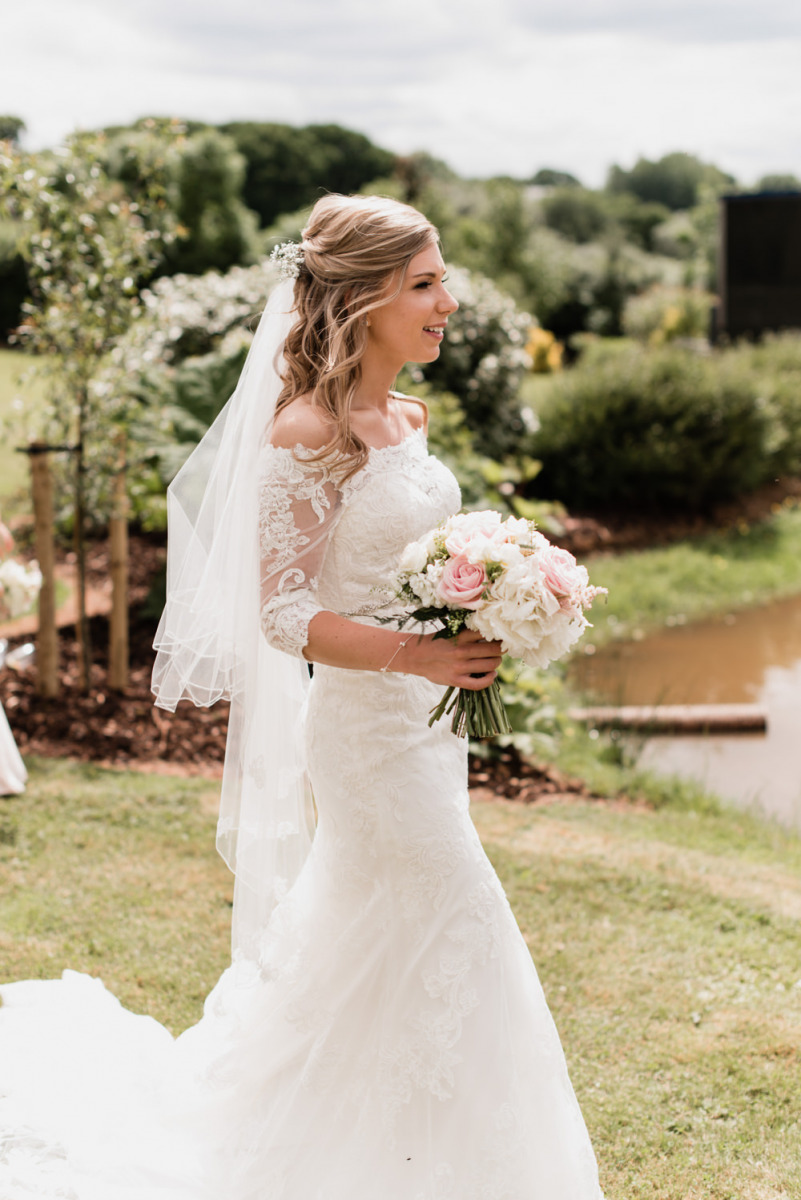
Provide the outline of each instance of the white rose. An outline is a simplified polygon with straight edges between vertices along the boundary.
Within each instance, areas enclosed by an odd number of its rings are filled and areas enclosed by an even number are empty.
[[[419,542],[411,542],[405,548],[401,556],[399,570],[404,573],[415,574],[421,572],[425,567],[428,557],[428,553],[425,545]]]

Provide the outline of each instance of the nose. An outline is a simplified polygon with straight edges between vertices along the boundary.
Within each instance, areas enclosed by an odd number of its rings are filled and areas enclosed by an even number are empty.
[[[458,302],[444,285],[442,289],[443,294],[438,305],[439,309],[447,314],[454,313],[459,307]]]

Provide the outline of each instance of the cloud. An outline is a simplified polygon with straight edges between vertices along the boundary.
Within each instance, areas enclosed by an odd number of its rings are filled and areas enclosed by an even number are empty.
[[[769,0],[760,4],[750,0],[666,0],[570,0],[569,4],[561,0],[508,0],[511,16],[525,29],[548,33],[616,33],[626,36],[643,36],[682,44],[751,42],[801,36],[801,9],[795,0]]]
[[[377,142],[401,153],[426,148],[468,176],[504,173],[525,177],[544,164],[566,168],[590,183],[601,183],[609,164],[683,148],[716,162],[747,182],[770,170],[800,170],[801,158],[801,8],[771,0],[758,6],[732,0],[648,4],[624,0],[405,0],[402,6],[355,0],[298,0],[257,5],[250,0],[132,0],[114,7],[105,0],[32,0],[11,8],[3,21],[8,53],[0,82],[0,110],[19,114],[28,122],[31,146],[54,143],[72,128],[128,122],[145,113],[184,116],[220,123],[238,118],[292,123],[337,122],[365,132]]]

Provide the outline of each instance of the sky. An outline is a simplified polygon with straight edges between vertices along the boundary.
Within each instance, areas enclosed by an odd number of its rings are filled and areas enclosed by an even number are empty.
[[[426,150],[468,177],[506,174],[525,179],[543,165],[570,171],[591,187],[601,185],[612,162],[628,168],[641,156],[653,159],[676,149],[698,154],[750,185],[767,172],[801,173],[801,4],[796,0],[440,0],[69,0],[25,0],[4,11],[0,111],[24,118],[28,149],[57,144],[72,129],[127,123],[143,115],[169,115],[220,123],[237,119],[346,125],[396,153]]]

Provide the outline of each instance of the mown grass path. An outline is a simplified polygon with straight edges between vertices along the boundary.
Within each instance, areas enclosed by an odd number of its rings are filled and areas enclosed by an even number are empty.
[[[774,1200],[801,1195],[801,1129],[798,1090],[801,1037],[801,860],[798,841],[744,818],[582,804],[527,810],[505,803],[479,807],[474,814],[482,839],[499,871],[538,968],[563,1039],[574,1082],[597,1149],[609,1200],[657,1197],[661,1200]]]
[[[564,1044],[572,1077],[596,1146],[608,1200],[789,1200],[801,1195],[801,1128],[797,1096],[801,1039],[801,840],[737,814],[658,811],[617,803],[564,802],[530,808],[476,797],[473,816],[533,953]],[[25,796],[0,800],[0,979],[55,976],[66,966],[100,975],[127,1006],[156,1015],[176,1032],[199,1017],[204,996],[227,961],[232,880],[212,848],[217,785],[203,781],[108,771],[80,764],[38,761]]]

